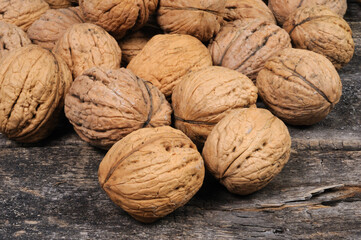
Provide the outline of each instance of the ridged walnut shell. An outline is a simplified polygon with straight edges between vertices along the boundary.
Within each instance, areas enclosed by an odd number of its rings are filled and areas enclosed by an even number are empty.
[[[21,142],[34,142],[39,141],[48,136],[56,125],[57,119],[63,108],[65,94],[68,90],[72,81],[71,74],[66,64],[60,57],[53,54],[49,51],[35,45],[29,45],[14,50],[1,60],[0,65],[0,131],[9,138]]]
[[[334,65],[338,69],[342,68],[345,65],[351,60],[353,55],[355,46],[352,37],[352,31],[348,24],[344,19],[333,12],[326,7],[322,6],[316,6],[312,7],[304,7],[299,9],[289,16],[283,27],[289,34],[295,47],[310,50],[323,55],[327,57]]]
[[[130,134],[115,144],[108,152],[100,164],[98,174],[100,184],[112,201],[115,203],[137,220],[143,222],[152,222],[171,213],[176,209],[184,205],[192,198],[202,185],[204,177],[204,165],[203,160],[196,147],[187,136],[180,131],[169,127],[161,127],[157,128],[147,128],[138,130]]]
[[[56,43],[53,49],[53,52],[59,54],[66,62],[72,72],[74,78],[82,74],[86,70],[92,67],[98,66],[107,69],[117,69],[120,67],[121,57],[121,50],[116,40],[103,29],[100,27],[90,23],[81,23],[79,24],[75,24],[70,27]]]
[[[171,0],[160,0],[159,3],[158,18],[158,22],[162,29],[169,33],[187,34],[195,37],[204,42],[209,40],[219,32],[223,20],[225,9],[225,4],[226,0],[179,0],[175,1]]]
[[[75,79],[65,99],[65,114],[74,127],[75,130],[82,139],[91,144],[101,148],[108,149],[116,142],[132,132],[140,128],[170,125],[171,121],[171,108],[164,96],[158,89],[148,82],[146,82],[134,75],[130,70],[122,68],[115,70],[104,70],[96,67],[87,70],[81,75]]]
[[[49,5],[43,0],[0,0],[0,20],[13,24],[19,27],[23,30],[26,31],[30,25],[40,17],[44,13],[49,9]]]
[[[217,65],[233,69],[244,74],[253,80],[255,80],[259,71],[263,68],[265,62],[276,53],[282,49],[291,47],[291,40],[286,31],[276,25],[275,25],[263,20],[252,19],[243,21],[239,20],[226,24],[221,30],[214,40],[209,46],[209,49],[212,56],[214,65]]]
[[[9,51],[25,46],[31,44],[31,40],[30,40],[25,32],[20,28],[13,24],[2,21],[0,21],[0,59],[5,56],[9,54]]]
[[[250,79],[244,75],[236,71],[221,67],[211,66],[190,73],[184,76],[174,90],[172,97],[172,105],[174,110],[175,120],[175,126],[182,131],[195,142],[200,144],[204,143],[214,126],[231,111],[235,109],[242,108],[255,107],[257,96],[257,89]]]
[[[271,23],[276,24],[276,20],[272,12],[262,0],[226,0],[226,8],[224,20],[229,21],[241,20],[254,19],[258,19],[266,21]]]
[[[156,9],[158,4],[158,0],[110,0],[106,1],[98,0],[80,0],[79,5],[81,9],[86,20],[102,27],[111,34],[117,39],[121,39],[126,34],[129,29],[136,30],[141,28],[148,20],[149,16],[154,13]]]
[[[251,108],[249,109],[239,109],[232,112],[225,117],[214,127],[207,140],[203,149],[203,157],[207,168],[212,174],[217,179],[232,193],[243,195],[247,195],[259,190],[267,185],[282,169],[290,157],[291,139],[287,128],[283,122],[268,111],[264,109]]]
[[[309,7],[317,5],[325,6],[329,8],[341,17],[343,17],[346,12],[347,8],[347,0],[291,0],[293,1],[287,0],[268,0],[268,6],[271,10],[279,23],[282,25],[286,20],[290,14],[297,10],[297,8],[304,7]]]
[[[71,0],[44,0],[49,4],[50,8],[55,9],[65,8],[70,7],[73,1]]]
[[[147,43],[139,54],[132,59],[127,68],[133,71],[138,76],[150,82],[160,89],[163,94],[167,97],[171,95],[174,87],[179,82],[181,77],[190,71],[195,71],[204,67],[212,66],[212,60],[208,49],[196,38],[188,35],[174,34],[161,34],[155,36]]]
[[[43,15],[30,26],[27,32],[28,36],[34,43],[39,45],[45,48],[50,50],[54,47],[56,42],[72,25],[84,22],[82,18],[79,14],[79,8],[78,7],[74,8],[54,9],[47,10]]]
[[[257,80],[257,85],[260,96],[273,113],[287,123],[294,125],[311,125],[324,119],[333,108],[340,98],[342,93],[342,86],[340,78],[336,70],[330,61],[322,55],[310,51],[298,49],[285,49],[269,60],[265,65],[264,69],[260,71]]]

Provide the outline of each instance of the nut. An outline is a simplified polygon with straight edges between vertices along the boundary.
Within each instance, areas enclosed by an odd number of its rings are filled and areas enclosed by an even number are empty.
[[[127,68],[133,71],[138,76],[150,82],[160,89],[163,94],[168,98],[172,93],[173,89],[183,75],[190,71],[195,71],[204,67],[212,65],[212,60],[208,49],[196,38],[188,35],[172,34],[161,34],[155,36],[147,43],[139,54],[132,59]]]
[[[65,8],[70,7],[72,2],[74,1],[71,0],[44,0],[49,4],[50,8],[55,9]]]
[[[20,28],[13,24],[8,23],[3,21],[0,21],[0,59],[5,56],[9,54],[9,51],[31,44],[31,42],[26,33]]]
[[[72,72],[74,78],[82,74],[83,71],[92,67],[97,66],[109,69],[116,69],[120,67],[121,55],[121,51],[119,46],[115,39],[111,36],[102,28],[93,24],[87,23],[82,23],[78,24],[75,24],[70,27],[56,43],[52,52],[59,54],[66,62]]]
[[[204,165],[203,160],[196,147],[181,131],[167,127],[147,128],[135,131],[116,143],[108,152],[100,164],[98,174],[100,184],[112,201],[118,205],[136,219],[143,222],[152,222],[172,212],[187,203],[200,188],[203,182],[204,176]]]
[[[75,79],[65,99],[65,114],[74,127],[75,130],[82,139],[91,144],[101,148],[108,149],[116,142],[137,129],[147,127],[154,127],[170,125],[171,121],[171,108],[164,96],[158,89],[148,82],[145,82],[133,74],[130,70],[122,68],[115,70],[104,70],[96,67],[87,70],[81,75]]]
[[[284,23],[283,27],[290,35],[294,45],[297,48],[307,49],[326,56],[334,65],[338,69],[340,69],[350,61],[354,52],[354,42],[352,38],[352,33],[351,29],[345,20],[324,6],[316,6],[312,7],[302,7],[289,16],[288,20]]]
[[[267,61],[263,70],[261,70],[257,78],[257,85],[259,94],[274,114],[289,124],[298,125],[311,125],[320,121],[325,118],[339,100],[342,93],[342,86],[340,78],[336,70],[332,64],[328,59],[321,55],[310,51],[290,48],[291,49],[285,49]]]
[[[21,142],[35,142],[47,137],[55,126],[60,112],[62,111],[65,94],[68,90],[72,82],[71,73],[63,60],[49,51],[35,45],[30,45],[13,50],[0,61],[0,131],[9,138]]]
[[[329,8],[337,14],[342,17],[346,13],[347,7],[347,0],[291,0],[293,1],[285,0],[268,0],[268,6],[271,10],[279,23],[282,25],[286,20],[289,16],[292,13],[298,9],[296,8],[305,7],[310,7],[315,5],[319,5],[328,7]]]
[[[65,33],[68,28],[75,24],[84,22],[79,13],[79,7],[75,7],[77,8],[54,9],[47,10],[43,15],[30,26],[27,32],[28,36],[34,43],[39,45],[49,50],[53,49],[57,40]]]
[[[171,33],[188,34],[194,36],[202,41],[208,41],[219,32],[223,19],[225,8],[225,4],[226,0],[184,0],[180,1],[166,0],[159,0],[158,23],[166,32]]]
[[[172,104],[174,111],[176,128],[181,130],[194,141],[199,144],[204,143],[207,137],[215,125],[225,116],[234,109],[250,107],[254,107],[257,99],[257,89],[250,79],[238,72],[223,67],[211,66],[190,73],[184,76],[174,90],[172,97]]]
[[[207,169],[231,192],[236,194],[245,195],[250,194],[266,186],[282,169],[289,159],[291,146],[291,139],[287,128],[284,123],[273,115],[268,110],[253,108],[235,110],[222,119],[213,129],[208,137],[203,150],[203,155]]]
[[[224,26],[214,40],[209,46],[210,51],[215,65],[223,66],[241,72],[253,80],[255,80],[259,71],[263,68],[265,62],[278,51],[282,49],[291,47],[291,39],[285,30],[275,25],[263,20],[253,20],[238,20],[229,23]]]
[[[276,20],[272,12],[262,0],[226,0],[226,8],[224,20],[228,21],[243,20],[254,19],[258,19],[266,21],[271,23],[276,24]]]
[[[49,9],[49,5],[45,1],[41,0],[0,0],[0,20],[13,24],[21,28],[22,30],[26,31],[30,25],[40,17],[45,11]]]

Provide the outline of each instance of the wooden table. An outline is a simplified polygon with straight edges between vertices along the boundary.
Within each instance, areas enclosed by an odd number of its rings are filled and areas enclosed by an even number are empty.
[[[343,95],[341,100],[327,118],[320,123],[310,127],[300,128],[289,127],[293,142],[290,161],[279,175],[266,187],[258,192],[246,197],[237,196],[230,193],[207,174],[203,187],[187,205],[153,224],[148,225],[137,222],[117,206],[113,204],[99,186],[97,178],[97,168],[105,153],[81,141],[68,123],[58,128],[49,139],[37,144],[21,144],[11,141],[0,135],[0,155],[1,159],[0,174],[0,239],[186,239],[222,239],[227,238],[248,239],[252,238],[269,239],[361,239],[361,5],[357,0],[353,0],[350,4],[345,18],[351,26],[356,46],[355,54],[352,61],[339,72],[343,83]]]

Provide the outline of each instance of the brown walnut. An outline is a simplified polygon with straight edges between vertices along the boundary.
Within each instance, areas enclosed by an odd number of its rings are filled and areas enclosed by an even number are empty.
[[[9,51],[31,44],[31,40],[30,40],[25,32],[20,28],[13,24],[2,21],[0,21],[0,59],[5,56],[9,54]]]
[[[150,82],[160,89],[163,94],[167,97],[171,95],[174,87],[179,82],[181,77],[190,71],[194,71],[212,65],[212,60],[208,49],[196,38],[188,35],[174,34],[161,34],[153,37],[144,47],[140,53],[131,60],[127,67],[131,70],[138,76]]]
[[[283,122],[268,111],[264,109],[251,108],[234,110],[221,120],[213,129],[208,137],[203,150],[203,157],[207,168],[212,174],[217,179],[232,193],[243,195],[247,195],[259,190],[267,185],[282,169],[290,157],[291,139],[287,128]]]
[[[82,139],[91,144],[101,148],[108,149],[116,142],[137,129],[147,127],[154,127],[170,125],[171,121],[171,108],[164,96],[158,89],[148,82],[146,82],[134,75],[130,70],[122,68],[115,70],[105,70],[96,67],[87,70],[81,75],[75,79],[65,99],[65,114],[74,127],[75,130]]]
[[[180,131],[167,126],[166,127],[148,128],[137,130],[116,143],[108,152],[100,164],[98,174],[100,184],[110,198],[115,203],[137,220],[144,222],[152,222],[167,215],[185,204],[192,198],[202,185],[204,177],[204,165],[203,160],[196,147],[187,136]]]
[[[336,70],[330,61],[322,55],[310,51],[298,49],[285,49],[267,61],[263,70],[261,70],[257,78],[257,85],[260,96],[273,113],[287,123],[294,125],[311,125],[324,119],[333,108],[340,98],[342,93],[342,86],[340,78]]]
[[[190,73],[181,78],[180,82],[175,88],[172,97],[172,105],[174,110],[175,120],[175,126],[182,131],[195,142],[200,144],[204,143],[216,123],[217,123],[232,110],[240,108],[254,107],[257,99],[257,89],[250,79],[244,75],[236,71],[221,67],[211,66]]]
[[[63,108],[64,97],[70,86],[72,81],[71,74],[65,62],[58,56],[36,45],[30,45],[13,50],[0,61],[0,131],[9,138],[21,142],[36,142],[48,136],[56,125],[57,119]]]
[[[282,49],[291,47],[291,40],[286,31],[276,25],[263,20],[252,19],[243,21],[239,20],[226,24],[221,30],[214,40],[209,46],[209,49],[212,56],[214,65],[223,66],[241,72],[253,80],[255,80],[259,71],[263,68],[265,62],[278,51]]]
[[[44,0],[49,4],[50,8],[55,9],[65,8],[70,7],[73,1],[71,0]]]
[[[100,27],[90,23],[81,23],[79,24],[75,24],[70,27],[56,43],[53,49],[53,52],[59,54],[66,62],[72,72],[74,78],[82,74],[85,70],[95,66],[102,67],[108,69],[116,69],[120,67],[121,55],[121,50],[116,40],[103,29]]]
[[[79,7],[74,8],[54,9],[50,9],[46,11],[43,15],[30,26],[27,32],[28,36],[34,43],[39,45],[45,48],[50,50],[54,47],[56,42],[65,32],[70,27],[75,24],[84,22],[82,18],[79,14]]]
[[[222,23],[225,10],[225,4],[226,0],[179,0],[175,1],[171,0],[160,0],[159,3],[158,18],[158,22],[162,29],[169,33],[189,34],[197,38],[202,41],[208,41],[219,32]]]
[[[334,65],[338,69],[342,68],[345,65],[351,60],[353,55],[355,46],[352,37],[352,31],[348,24],[344,19],[333,12],[326,7],[322,6],[315,6],[313,7],[302,7],[289,16],[283,27],[289,34],[295,47],[298,48],[307,49],[326,56]]]

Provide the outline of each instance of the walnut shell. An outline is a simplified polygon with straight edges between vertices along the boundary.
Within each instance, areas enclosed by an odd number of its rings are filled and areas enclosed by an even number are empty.
[[[167,215],[188,202],[201,187],[204,179],[204,165],[203,160],[195,145],[191,142],[189,138],[180,131],[167,126],[155,128],[146,128],[135,131],[116,143],[108,152],[100,164],[98,174],[100,184],[110,198],[114,202],[136,219],[143,222],[152,222]]]
[[[174,87],[179,82],[181,77],[190,71],[195,71],[207,66],[212,66],[212,60],[209,52],[205,46],[196,38],[188,35],[174,34],[161,34],[153,37],[144,47],[140,53],[131,60],[127,67],[127,68],[132,70],[136,75],[150,82],[160,89],[163,94],[167,97],[171,95]]]
[[[41,0],[0,0],[0,20],[10,23],[14,24],[19,27],[23,30],[26,31],[31,24],[39,18],[45,11],[49,9],[49,5],[45,1]]]
[[[223,66],[241,72],[253,80],[255,80],[259,71],[263,68],[265,62],[278,51],[282,49],[291,47],[291,40],[286,31],[279,27],[266,21],[253,19],[251,20],[238,20],[229,23],[224,26],[214,40],[209,46],[209,49],[212,56],[214,65]]]
[[[295,125],[311,125],[320,121],[325,118],[339,100],[342,93],[342,86],[340,78],[336,70],[332,64],[328,59],[321,55],[310,51],[290,48],[291,49],[285,49],[267,61],[263,70],[261,70],[257,78],[257,85],[259,93],[266,105],[270,108],[273,113],[287,123]]]
[[[30,40],[25,32],[20,28],[13,24],[2,21],[0,21],[0,59],[5,56],[9,54],[9,51],[31,44],[31,40]]]
[[[349,62],[352,58],[355,48],[351,29],[346,21],[330,10],[326,7],[322,6],[315,6],[313,7],[302,7],[289,16],[288,20],[284,23],[283,28],[288,32],[292,39],[293,44],[297,48],[307,49],[326,56],[334,65],[338,70]]]
[[[208,41],[219,32],[222,23],[225,10],[225,4],[226,0],[180,0],[176,1],[170,0],[159,0],[158,18],[158,22],[162,29],[169,33],[189,34],[197,38],[202,41]]]
[[[104,70],[97,67],[86,70],[82,75],[75,79],[65,99],[65,114],[74,127],[75,130],[82,139],[97,147],[108,149],[116,142],[135,130],[146,127],[154,127],[170,125],[171,121],[171,108],[164,96],[158,89],[148,82],[146,82],[134,75],[130,70],[123,68],[115,70]]]
[[[254,19],[258,19],[266,21],[271,23],[276,24],[276,20],[272,12],[262,0],[226,0],[226,8],[224,20],[228,21],[243,20]]]
[[[304,7],[310,7],[316,5],[326,6],[340,16],[343,17],[346,12],[347,8],[347,0],[291,0],[293,1],[285,0],[268,0],[268,6],[271,10],[279,23],[282,25],[286,20],[292,12],[293,13],[297,8]]]
[[[65,8],[70,7],[73,1],[71,0],[44,0],[49,4],[50,8],[55,9]]]
[[[75,24],[70,27],[56,43],[53,49],[53,52],[59,54],[66,62],[72,72],[74,78],[82,74],[85,70],[95,66],[102,67],[108,69],[116,69],[120,67],[121,57],[121,50],[116,40],[103,29],[100,27],[90,23],[81,23],[79,24]]]
[[[174,90],[172,97],[172,105],[174,110],[175,120],[175,126],[182,131],[195,142],[200,144],[204,143],[216,123],[217,123],[232,110],[240,108],[255,107],[257,96],[257,89],[250,79],[238,72],[223,67],[211,66],[190,73],[184,76]]]
[[[105,1],[99,0],[80,0],[79,3],[81,9],[87,21],[91,22],[98,25],[102,27],[111,34],[117,39],[121,39],[130,29],[135,30],[139,29],[147,22],[150,15],[154,13],[156,9],[158,4],[158,0],[124,0],[126,1],[112,0]]]
[[[28,36],[34,43],[39,45],[45,48],[50,50],[54,47],[57,40],[62,36],[68,28],[75,24],[84,22],[81,16],[79,16],[79,7],[74,8],[54,9],[47,10],[43,15],[30,26],[27,32]]]
[[[291,140],[288,130],[284,123],[265,109],[249,108],[251,109],[241,109],[235,110],[222,119],[213,129],[206,141],[203,150],[203,156],[207,169],[232,193],[243,195],[247,195],[259,190],[267,185],[282,169],[287,162],[290,156]]]
[[[63,107],[64,97],[70,86],[72,81],[71,74],[64,61],[58,56],[36,45],[30,45],[13,50],[0,61],[0,131],[11,139],[22,142],[35,142],[47,137],[55,126],[59,115]]]

